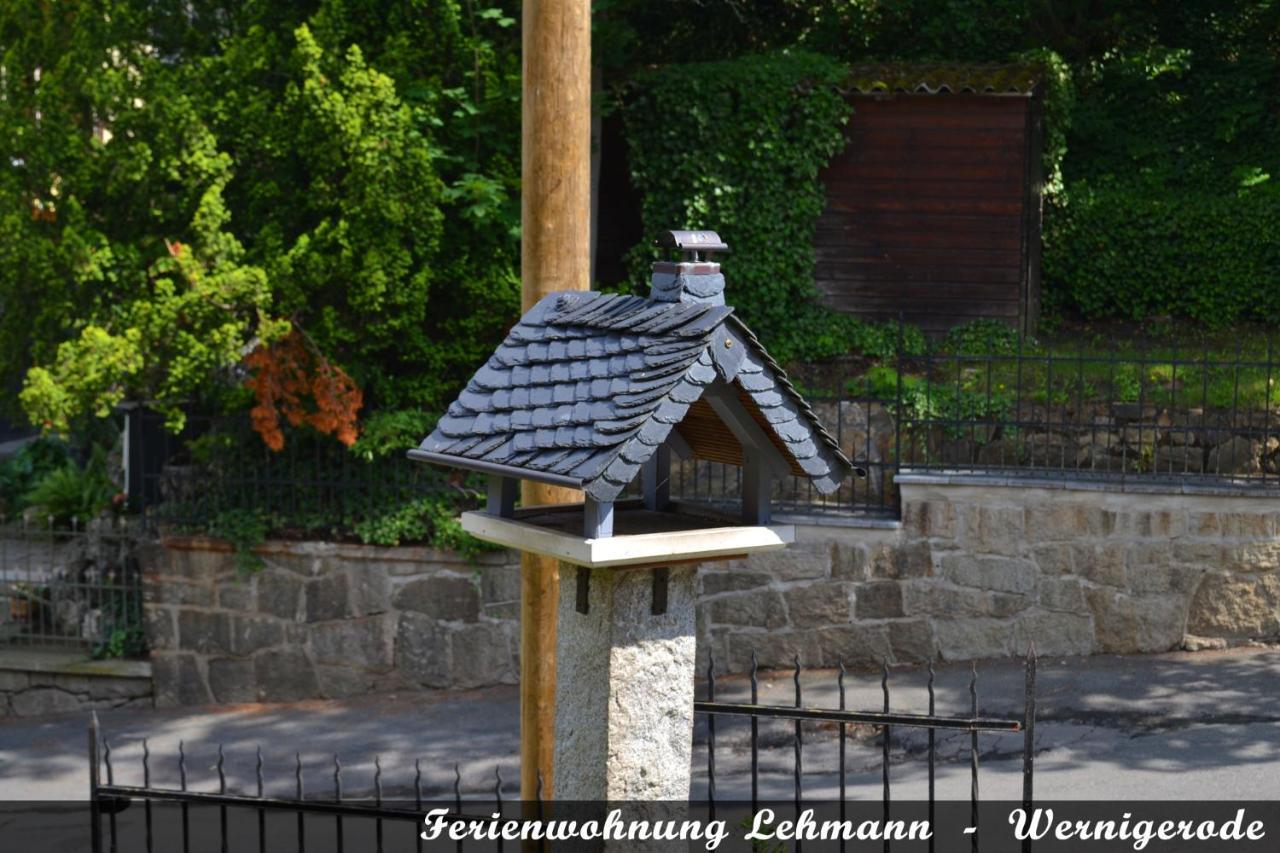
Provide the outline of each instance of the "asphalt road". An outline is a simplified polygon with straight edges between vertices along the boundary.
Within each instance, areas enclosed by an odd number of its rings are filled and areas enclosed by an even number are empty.
[[[1040,660],[1035,782],[1037,799],[1276,799],[1280,791],[1280,649]],[[187,776],[192,788],[216,789],[217,748],[222,745],[229,787],[253,790],[257,747],[261,747],[267,791],[293,794],[296,760],[302,760],[304,789],[310,796],[333,792],[334,753],[341,761],[344,794],[355,797],[372,791],[375,755],[380,757],[385,795],[411,794],[417,759],[425,796],[453,796],[456,766],[466,798],[492,797],[500,775],[504,798],[517,796],[518,713],[515,688],[471,692],[370,696],[352,700],[163,711],[103,713],[100,726],[111,746],[116,782],[139,783],[144,737],[147,741],[154,785],[177,785],[179,742],[185,743]],[[83,797],[87,790],[87,716],[67,715],[37,720],[0,720],[0,800],[63,800]],[[1017,798],[1021,791],[1021,735],[989,735],[979,741],[983,799]],[[761,797],[789,798],[793,792],[793,725],[768,721],[761,726]],[[1020,662],[997,661],[979,665],[979,703],[984,716],[1021,717],[1023,675]],[[720,797],[749,794],[747,722],[721,721],[717,733],[717,790]],[[820,798],[838,791],[836,728],[815,726],[804,729],[805,796]],[[895,730],[891,739],[893,795],[897,800],[922,797],[927,782],[923,734]],[[881,744],[873,731],[856,729],[850,734],[846,780],[853,798],[879,798]],[[939,736],[938,796],[946,800],[969,796],[969,745],[967,735]],[[967,665],[938,669],[938,713],[965,713],[969,702]],[[891,675],[893,710],[925,710],[924,672],[903,669]],[[846,681],[849,708],[877,710],[883,702],[878,674],[851,674]],[[802,682],[805,705],[836,707],[835,673],[807,673]],[[788,673],[761,678],[761,702],[791,704],[794,688]],[[695,757],[695,796],[706,790],[706,725],[699,721]],[[746,679],[719,679],[716,698],[732,701],[747,694]]]

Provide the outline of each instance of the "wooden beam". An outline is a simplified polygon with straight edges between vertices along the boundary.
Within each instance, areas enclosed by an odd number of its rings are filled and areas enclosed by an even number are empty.
[[[590,0],[525,0],[522,9],[522,300],[525,311],[550,292],[588,289],[590,285],[590,151],[591,115]],[[522,569],[521,647],[521,798],[532,803],[540,792],[549,799],[553,791],[553,758],[556,631],[559,590],[559,568],[556,559],[524,554]],[[570,489],[525,482],[523,488],[524,505],[577,502],[582,496]]]

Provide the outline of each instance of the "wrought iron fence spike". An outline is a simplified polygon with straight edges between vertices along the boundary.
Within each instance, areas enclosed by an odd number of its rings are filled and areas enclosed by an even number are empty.
[[[260,745],[256,745],[256,763],[255,767],[257,787],[257,795],[260,799],[264,794],[264,779],[263,768],[264,764],[263,760],[262,751]]]

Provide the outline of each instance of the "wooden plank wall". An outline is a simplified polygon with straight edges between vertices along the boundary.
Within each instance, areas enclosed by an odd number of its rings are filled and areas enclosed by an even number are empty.
[[[815,241],[817,285],[829,307],[874,319],[894,319],[901,313],[907,321],[936,332],[976,318],[996,318],[1024,328],[1035,319],[1026,308],[1038,283],[1030,280],[1029,241],[1040,239],[1027,207],[1034,202],[1038,211],[1038,193],[1030,192],[1031,99],[1025,96],[943,95],[852,96],[855,113],[849,125],[849,143],[823,173],[828,203],[818,222]]]

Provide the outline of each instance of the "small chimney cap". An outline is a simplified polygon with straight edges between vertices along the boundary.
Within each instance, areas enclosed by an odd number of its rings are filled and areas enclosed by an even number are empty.
[[[700,253],[705,252],[722,252],[727,251],[729,247],[722,241],[716,232],[705,230],[670,230],[664,232],[658,243],[664,246],[673,247],[680,251]]]

